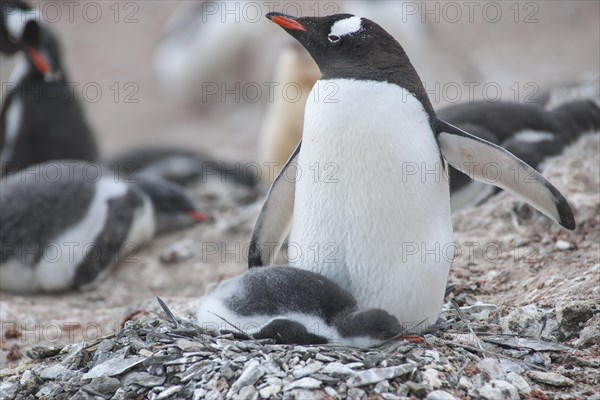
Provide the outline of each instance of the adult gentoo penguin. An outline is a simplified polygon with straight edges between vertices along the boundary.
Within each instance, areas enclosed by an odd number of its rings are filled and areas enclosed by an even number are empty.
[[[280,245],[291,227],[289,261],[292,266],[316,272],[329,278],[352,294],[362,308],[381,308],[393,314],[404,327],[411,328],[414,323],[426,327],[436,323],[441,307],[454,249],[448,180],[442,176],[446,161],[476,180],[488,181],[522,198],[566,228],[573,229],[575,225],[572,211],[563,196],[535,170],[505,150],[469,134],[437,117],[419,77],[399,43],[373,21],[348,14],[299,18],[272,12],[267,16],[305,46],[320,68],[322,75],[306,105],[303,140],[270,190],[253,233],[249,257],[250,268],[271,262],[273,243]],[[491,163],[504,173],[488,176],[487,168]],[[293,170],[302,172],[293,179]],[[328,98],[322,93],[335,93]]]
[[[384,310],[378,309],[360,309],[353,296],[330,280],[312,272],[294,268],[277,266],[251,269],[243,274],[221,282],[212,292],[201,298],[197,315],[197,322],[201,327],[215,331],[232,330],[231,324],[256,338],[274,338],[278,343],[291,344],[320,344],[329,343],[369,348],[402,333],[402,328],[397,319]]]
[[[196,209],[184,192],[175,185],[156,178],[150,179],[141,178],[133,185],[116,180],[112,172],[105,173],[99,165],[73,160],[69,161],[55,161],[30,167],[21,172],[4,178],[0,184],[0,289],[17,292],[56,292],[73,288],[88,289],[99,283],[119,260],[129,257],[157,234],[167,230],[191,225],[209,218]]]
[[[582,135],[600,129],[600,109],[596,103],[591,100],[578,100],[565,103],[549,111],[537,104],[522,104],[506,102],[493,103],[481,101],[450,106],[437,111],[438,117],[478,137],[503,147],[537,170],[545,159],[559,154]],[[454,211],[477,205],[499,191],[498,189],[480,182],[473,181],[466,175],[451,167],[449,171],[452,209]]]
[[[0,3],[0,52],[7,54],[15,54],[20,49],[19,40],[20,33],[23,24],[30,20],[39,20],[39,13],[30,7],[26,2],[19,0],[2,0]]]
[[[55,37],[46,27],[34,20],[29,20],[25,25],[19,41],[23,58],[17,68],[19,72],[15,78],[16,85],[8,91],[1,113],[0,122],[0,174],[4,175],[44,161],[62,159],[74,159],[95,162],[98,157],[98,150],[93,135],[73,86],[68,84],[65,70],[62,66],[59,44]]]

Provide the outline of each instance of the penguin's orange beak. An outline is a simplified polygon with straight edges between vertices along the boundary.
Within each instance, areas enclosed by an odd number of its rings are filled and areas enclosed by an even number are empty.
[[[187,213],[190,218],[194,221],[197,222],[201,222],[212,221],[212,217],[204,213],[197,211],[192,211]]]
[[[29,47],[26,50],[28,57],[39,72],[44,75],[48,74],[51,70],[50,64],[46,58],[41,52],[33,48]]]
[[[266,15],[269,20],[286,29],[292,30],[303,31],[307,31],[307,29],[293,17],[280,13],[270,13]]]

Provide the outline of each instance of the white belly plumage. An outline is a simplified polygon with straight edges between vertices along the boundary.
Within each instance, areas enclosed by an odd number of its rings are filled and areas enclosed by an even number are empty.
[[[435,323],[442,305],[445,286],[453,255],[453,242],[448,181],[442,172],[442,159],[423,106],[411,93],[396,85],[383,82],[336,79],[317,82],[307,104],[302,148],[299,157],[299,170],[301,175],[297,177],[294,212],[288,255],[290,265],[319,273],[331,279],[352,293],[362,308],[373,307],[383,308],[396,316],[406,328],[423,322],[422,327]],[[336,93],[325,98],[334,88]]]

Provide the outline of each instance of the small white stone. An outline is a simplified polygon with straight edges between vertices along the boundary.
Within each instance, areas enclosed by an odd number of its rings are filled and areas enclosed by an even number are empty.
[[[562,240],[557,240],[555,246],[556,244],[556,248],[562,251],[564,251],[568,250],[572,248],[572,244],[566,241]]]
[[[508,382],[501,380],[491,380],[491,381],[479,389],[479,393],[482,398],[488,400],[519,400],[520,398],[517,388]]]
[[[520,394],[526,395],[530,394],[532,390],[530,386],[524,378],[518,374],[514,372],[510,372],[506,377],[508,381],[516,387]]]
[[[323,382],[314,378],[306,377],[301,379],[300,379],[289,384],[284,387],[284,391],[287,391],[295,389],[317,389],[321,387],[322,383]]]
[[[557,387],[572,386],[574,385],[574,381],[566,377],[556,373],[537,371],[529,371],[528,374],[529,378],[539,383],[543,383],[549,385]]]
[[[440,378],[440,372],[434,369],[426,369],[426,370],[422,372],[423,380],[426,386],[430,389],[437,389],[441,387],[442,385],[442,381]]]
[[[431,392],[427,395],[426,400],[457,400],[457,398],[451,394],[445,391],[441,390],[437,390],[432,392]]]

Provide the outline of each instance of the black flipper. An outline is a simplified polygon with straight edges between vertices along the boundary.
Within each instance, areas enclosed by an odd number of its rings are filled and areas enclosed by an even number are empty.
[[[301,145],[301,141],[273,183],[263,205],[253,232],[249,248],[248,262],[249,268],[267,265],[272,262],[279,251],[291,227],[294,206],[296,178],[290,179],[288,168],[296,168]]]

